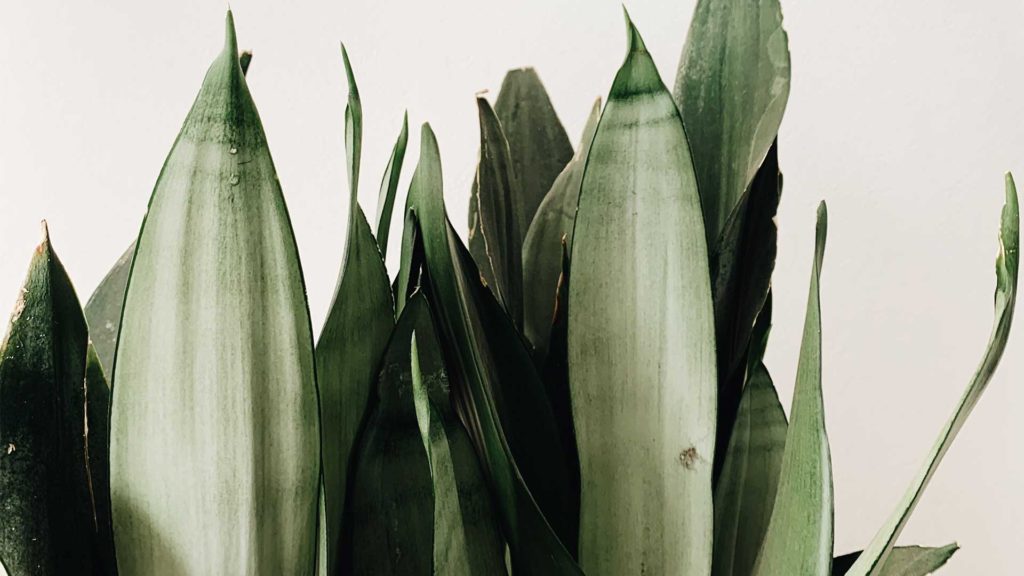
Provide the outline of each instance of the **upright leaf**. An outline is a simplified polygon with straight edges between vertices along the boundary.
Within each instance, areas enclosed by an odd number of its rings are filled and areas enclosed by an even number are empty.
[[[369,225],[357,199],[357,166],[350,165],[350,218],[345,253],[339,280],[325,325],[317,343],[316,362],[319,387],[325,518],[323,539],[327,544],[327,573],[336,574],[341,560],[338,556],[347,487],[355,441],[365,414],[372,387],[394,323],[394,306],[387,271]],[[344,60],[349,81],[349,103],[346,109],[347,158],[349,162],[359,162],[361,107],[353,74],[346,54]]]
[[[88,483],[93,504],[93,518],[97,535],[96,542],[97,563],[103,568],[102,573],[110,576],[117,574],[113,543],[113,536],[111,516],[109,461],[109,427],[110,389],[98,355],[91,344],[87,349],[85,376],[85,426],[88,469]]]
[[[389,234],[394,203],[408,140],[408,113],[403,116],[402,129],[391,153],[380,188],[378,203],[376,236],[382,259],[386,258]]]
[[[889,558],[884,567],[879,574],[883,576],[926,576],[933,573],[946,564],[946,563],[959,548],[956,543],[937,548],[929,548],[914,546],[893,548]],[[861,553],[857,552],[834,558],[832,569],[832,576],[845,576]]]
[[[593,106],[575,155],[555,180],[536,212],[523,245],[524,334],[537,350],[536,356],[542,359],[546,355],[555,306],[555,293],[562,268],[562,244],[564,238],[570,249],[580,189],[587,157],[601,114],[601,101],[599,97]]]
[[[440,155],[434,134],[426,124],[421,134],[421,156],[409,190],[409,223],[415,228],[407,233],[403,248],[403,277],[399,282],[400,300],[414,277],[421,277],[443,346],[446,364],[452,367],[455,403],[482,460],[511,552],[513,570],[523,574],[580,574],[566,548],[575,549],[575,519],[566,511],[571,496],[557,430],[550,407],[528,351],[503,310],[479,280],[478,270],[446,217],[443,201]]]
[[[629,43],[626,59],[616,76],[591,148],[582,184],[573,240],[568,310],[569,377],[581,468],[580,565],[589,574],[701,574],[710,572],[712,551],[711,461],[715,434],[715,373],[713,312],[700,204],[687,141],[678,112],[640,36],[627,16]]]
[[[155,187],[140,235],[127,290],[115,362],[111,420],[111,494],[118,567],[121,574],[311,574],[314,570],[319,462],[319,425],[311,327],[298,255],[287,211],[259,117],[239,66],[233,20],[227,13],[225,50],[212,64]]]
[[[778,131],[789,95],[790,79],[790,60],[787,35],[782,26],[782,14],[779,0],[699,0],[694,11],[675,83],[674,95],[694,151],[694,163],[700,188],[708,245],[712,249],[716,246],[728,220],[740,204],[740,199],[765,156]]]
[[[126,287],[136,245],[134,240],[117,260],[90,297],[85,307],[85,313],[89,327],[90,337],[96,349],[99,361],[106,375],[112,375],[114,357]],[[252,58],[252,51],[243,51],[238,59],[244,76],[247,71]]]
[[[413,332],[423,320],[422,298],[416,298],[405,308],[392,335],[381,363],[370,405],[353,459],[345,526],[344,544],[340,573],[357,575],[432,575],[434,542],[433,519],[434,502],[430,465],[420,434],[414,397],[411,361]]]
[[[353,192],[350,219],[354,220],[354,207],[356,203],[356,195],[361,157],[362,109],[358,90],[348,54],[343,43],[341,47],[345,71],[348,83],[348,100],[345,111],[345,137],[349,188]]]
[[[411,351],[411,372],[413,392],[421,438],[428,458],[433,486],[434,507],[433,574],[505,574],[505,545],[492,509],[489,492],[469,437],[455,413],[447,371],[425,299],[418,295],[411,304],[419,308]]]
[[[985,353],[979,366],[950,419],[941,431],[938,438],[926,458],[923,465],[893,512],[847,574],[851,576],[882,575],[894,545],[944,456],[985,390],[1005,350],[1016,303],[1019,259],[1019,209],[1016,189],[1011,173],[1005,176],[1006,198],[1001,216],[1000,243],[996,263],[995,319],[992,332]]]
[[[742,199],[742,209],[734,210],[717,245],[712,247],[709,259],[716,316],[717,359],[719,370],[718,425],[718,445],[727,447],[747,374],[746,367],[754,322],[763,306],[770,286],[777,248],[777,229],[775,218],[781,194],[782,178],[778,165],[777,146],[773,145]],[[717,449],[715,460],[715,474],[717,479],[725,452]]]
[[[491,289],[518,327],[522,326],[523,314],[522,240],[529,222],[524,217],[520,200],[521,192],[512,169],[508,144],[498,120],[486,99],[478,96],[477,100],[480,125],[480,156],[475,182],[479,221],[478,231],[483,237],[487,261],[490,265],[493,282]]]
[[[755,329],[755,345],[751,345],[747,381],[724,459],[724,467],[717,481],[714,497],[715,523],[713,574],[717,576],[745,576],[751,573],[772,514],[787,431],[787,420],[771,378],[763,362],[764,351],[769,329],[771,310],[770,299],[758,319],[758,325]]]
[[[52,248],[44,227],[44,239],[36,250],[4,340],[0,348],[0,511],[0,553],[8,570],[15,575],[88,575],[93,574],[95,527],[88,477],[85,426],[87,329],[85,319],[68,276]]]
[[[513,199],[516,213],[521,214],[520,245],[524,243],[529,226],[542,201],[548,193],[556,178],[573,156],[572,147],[540,78],[533,68],[512,69],[506,74],[495,105],[494,111],[508,141],[511,169],[519,183]],[[487,260],[478,212],[477,187],[474,181],[469,210],[470,232],[468,242],[470,251],[487,285],[494,285],[494,276]]]
[[[814,261],[790,420],[773,511],[753,572],[754,576],[773,576],[787,574],[814,576],[828,576],[831,572],[833,537],[833,492],[830,453],[824,418],[824,408],[821,384],[822,363],[821,352],[821,322],[819,284],[827,234],[827,211],[823,201],[818,207]]]

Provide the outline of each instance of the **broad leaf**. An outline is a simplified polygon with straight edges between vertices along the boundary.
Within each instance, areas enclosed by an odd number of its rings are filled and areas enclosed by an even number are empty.
[[[235,574],[312,574],[314,565],[320,449],[312,334],[298,254],[285,204],[260,120],[239,65],[233,21],[228,12],[225,49],[212,65],[157,181],[140,235],[127,289],[113,377],[110,460],[113,521],[119,571],[123,574]]]
[[[893,548],[884,568],[879,572],[880,576],[926,576],[933,573],[943,566],[959,548],[955,543],[938,548],[929,548],[914,546]],[[861,553],[857,552],[834,558],[832,568],[832,576],[845,576]]]
[[[325,325],[317,343],[316,360],[320,399],[320,410],[326,534],[321,537],[327,544],[327,574],[336,574],[340,560],[338,556],[347,487],[354,444],[363,419],[382,356],[394,325],[393,300],[386,269],[375,239],[357,199],[357,166],[350,165],[349,218],[346,248],[339,280]],[[361,115],[357,89],[346,54],[344,60],[349,81],[349,101],[346,112],[348,162],[358,162],[360,154]]]
[[[529,227],[539,206],[549,191],[556,178],[573,156],[572,146],[539,77],[533,68],[511,69],[505,76],[494,109],[508,143],[512,170],[519,184],[512,200],[522,219],[519,243],[523,245]],[[487,285],[494,285],[494,277],[487,259],[478,211],[476,182],[474,182],[469,209],[470,230],[468,239],[469,249]]]
[[[421,298],[415,298],[404,310],[392,334],[380,366],[367,414],[353,458],[345,521],[345,536],[339,573],[358,575],[432,574],[434,542],[433,519],[433,492],[429,460],[421,438],[414,398],[411,361],[413,331],[422,324],[425,312]]]
[[[563,238],[571,250],[572,236],[579,196],[586,160],[601,114],[601,102],[600,97],[593,106],[575,155],[558,176],[536,212],[523,245],[524,329],[524,334],[535,347],[537,357],[543,359],[547,353],[548,341],[551,334],[557,284],[562,270],[562,250]]]
[[[727,221],[740,203],[741,198],[777,134],[788,98],[790,86],[790,60],[787,35],[782,26],[782,14],[779,0],[745,0],[740,2],[719,0],[699,0],[694,11],[675,83],[674,96],[693,146],[695,166],[701,194],[708,244],[713,249],[718,243]]]
[[[433,517],[434,521],[433,574],[505,574],[505,544],[492,508],[491,498],[469,436],[455,413],[448,374],[425,299],[418,295],[405,312],[413,313],[412,307],[418,307],[411,352],[411,372],[413,395],[421,437],[428,458],[433,486]]]
[[[741,205],[730,218],[717,246],[713,247],[709,258],[712,274],[712,287],[715,305],[717,353],[719,372],[718,421],[718,445],[727,447],[747,374],[747,352],[755,319],[761,310],[770,286],[777,248],[777,229],[775,217],[781,194],[782,177],[778,167],[777,146],[773,145],[742,200]],[[725,452],[719,450],[716,454],[715,469],[717,479]]]
[[[757,345],[751,347],[747,380],[724,459],[723,470],[717,481],[714,498],[715,524],[713,574],[717,576],[745,576],[751,573],[772,514],[783,453],[785,448],[788,423],[772,380],[763,362],[764,351],[769,329],[771,309],[770,299],[758,319],[758,326],[755,330]]]
[[[87,401],[85,384],[88,337],[85,319],[68,276],[52,248],[44,227],[44,239],[36,250],[10,322],[10,328],[0,348],[0,510],[0,553],[10,573],[17,575],[92,575],[96,527],[88,479],[85,405]]]
[[[1006,201],[1001,213],[1000,242],[996,263],[995,320],[984,357],[951,417],[942,430],[919,471],[891,515],[847,574],[851,576],[877,576],[883,573],[891,551],[901,532],[946,453],[986,388],[1004,353],[1012,322],[1016,302],[1019,256],[1019,211],[1017,194],[1012,175],[1006,174]]]
[[[831,571],[833,539],[833,493],[830,451],[825,426],[821,379],[822,368],[821,347],[821,322],[819,284],[827,234],[827,211],[823,201],[818,208],[814,261],[790,420],[774,506],[763,543],[752,573],[756,576],[773,576],[787,574],[814,576],[828,576]]]
[[[626,60],[616,76],[591,147],[581,189],[572,248],[568,314],[569,377],[581,469],[580,566],[589,574],[705,574],[710,571],[712,552],[712,459],[715,431],[715,372],[713,312],[700,202],[686,137],[678,112],[640,36],[627,16],[629,44]]]
[[[376,236],[382,259],[386,257],[393,208],[408,141],[408,113],[403,116],[402,129],[394,146],[381,183],[378,199]]]
[[[440,156],[434,134],[426,124],[421,135],[421,157],[410,186],[407,231],[403,245],[403,277],[399,281],[399,301],[420,275],[442,342],[446,364],[451,367],[456,405],[483,462],[511,554],[513,570],[528,574],[580,574],[565,546],[575,549],[575,520],[567,509],[572,498],[556,425],[541,382],[528,351],[503,310],[479,280],[479,274],[469,254],[449,222],[443,204]]]

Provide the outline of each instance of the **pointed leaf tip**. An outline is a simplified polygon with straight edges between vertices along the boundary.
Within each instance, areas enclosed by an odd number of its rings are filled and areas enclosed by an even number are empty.
[[[1006,198],[1003,211],[1000,235],[1004,251],[1011,253],[1016,255],[1019,246],[1019,210],[1017,193],[1014,179],[1012,173],[1008,172],[1005,174]]]
[[[827,213],[827,207],[824,200],[820,202],[817,211],[815,262],[816,268],[820,271],[822,265],[824,252],[827,238],[828,218]]]
[[[226,14],[225,29],[225,43],[224,48],[226,52],[230,52],[234,56],[238,53],[236,33],[233,14],[229,7]]]
[[[627,28],[628,44],[628,52],[632,53],[637,52],[647,52],[645,44],[633,22],[624,4],[623,5],[623,12]]]
[[[350,93],[350,100],[354,97],[358,98],[359,94],[350,59],[344,42],[340,43],[344,65]]]

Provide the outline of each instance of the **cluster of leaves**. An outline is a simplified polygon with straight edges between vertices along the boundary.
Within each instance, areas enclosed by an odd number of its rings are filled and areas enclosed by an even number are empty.
[[[445,211],[439,146],[428,124],[420,132],[420,154],[406,199],[399,272],[392,281],[383,262],[409,135],[406,119],[384,172],[373,227],[357,201],[363,114],[351,63],[341,48],[350,90],[345,118],[349,198],[348,238],[334,301],[315,346],[294,236],[263,130],[244,77],[251,55],[239,56],[230,12],[224,50],[212,65],[156,185],[140,235],[82,309],[47,235],[36,253],[0,354],[0,556],[9,574],[651,574],[920,576],[941,567],[957,548],[895,547],[896,540],[936,467],[990,379],[1005,347],[1016,298],[1019,219],[1016,192],[1008,175],[997,262],[996,323],[982,364],[907,494],[864,552],[833,558],[832,477],[822,398],[820,284],[827,226],[825,205],[819,211],[799,368],[788,422],[763,359],[771,323],[771,277],[776,251],[775,215],[782,187],[776,141],[789,90],[789,50],[777,0],[743,2],[699,1],[672,92],[664,85],[639,33],[627,17],[628,51],[604,104],[597,100],[575,152],[534,70],[510,71],[494,106],[479,97],[480,159],[472,190],[468,242],[464,244]]]

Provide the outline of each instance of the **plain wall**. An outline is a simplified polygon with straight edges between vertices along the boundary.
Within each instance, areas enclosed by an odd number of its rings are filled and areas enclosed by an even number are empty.
[[[815,205],[826,198],[831,219],[823,280],[824,390],[835,477],[837,554],[863,547],[894,506],[957,401],[983,352],[991,325],[997,231],[1005,170],[1015,170],[1024,181],[1024,43],[1021,38],[1024,3],[1006,0],[971,3],[949,0],[826,2],[788,0],[783,5],[792,54],[793,86],[780,137],[780,161],[785,177],[775,289],[775,319],[767,362],[789,410],[811,263]],[[236,0],[233,5],[241,47],[256,51],[248,81],[262,117],[292,216],[307,280],[312,320],[318,332],[334,289],[344,244],[347,185],[344,174],[343,117],[346,93],[338,41],[346,41],[359,83],[365,115],[361,201],[366,213],[375,213],[377,187],[406,107],[412,135],[399,206],[418,153],[419,123],[430,120],[441,145],[449,213],[464,232],[466,205],[479,144],[474,93],[487,88],[494,97],[507,68],[537,66],[574,145],[594,97],[605,95],[624,54],[624,28],[619,0],[261,2]],[[157,174],[211,61],[222,45],[224,5],[218,2],[42,1],[0,3],[0,316],[12,308],[39,232],[39,219],[48,219],[53,242],[84,301],[136,233]],[[944,462],[901,539],[902,544],[940,545],[956,540],[963,546],[945,574],[1019,574],[1018,550],[1024,537],[1024,464],[1020,455],[1024,421],[1024,327],[1018,326],[991,386]],[[632,0],[627,5],[668,85],[672,84],[694,1]]]

